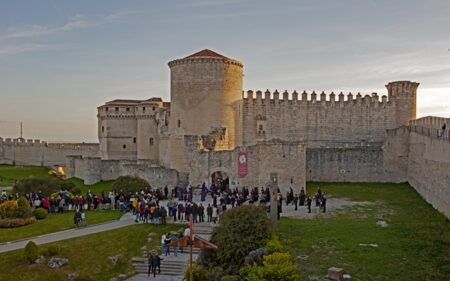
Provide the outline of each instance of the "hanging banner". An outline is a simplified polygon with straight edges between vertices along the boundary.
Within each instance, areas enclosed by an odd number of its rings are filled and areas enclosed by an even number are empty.
[[[248,172],[248,152],[244,151],[238,153],[238,174],[241,178],[246,176]]]

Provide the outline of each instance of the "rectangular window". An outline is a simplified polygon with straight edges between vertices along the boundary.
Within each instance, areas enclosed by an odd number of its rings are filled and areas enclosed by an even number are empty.
[[[128,107],[127,106],[126,111],[130,111],[130,108]]]
[[[142,110],[145,111],[146,109],[146,107],[143,107]]]
[[[153,138],[149,138],[149,144],[152,145],[154,144],[154,139]]]
[[[102,128],[102,133],[104,133],[104,126],[100,127]]]
[[[107,107],[105,107],[105,111],[108,111],[110,109]]]
[[[136,143],[136,137],[133,138],[133,143]]]
[[[155,109],[155,107],[152,107],[153,112]]]
[[[181,128],[181,120],[178,120],[178,128]]]
[[[123,148],[124,149],[126,149],[126,145],[124,143]]]
[[[115,110],[116,112],[119,111],[119,107],[115,107]]]

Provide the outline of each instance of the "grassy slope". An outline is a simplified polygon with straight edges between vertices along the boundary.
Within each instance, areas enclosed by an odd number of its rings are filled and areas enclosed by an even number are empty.
[[[302,280],[308,280],[308,276],[316,276],[320,277],[326,274],[327,268],[334,266],[341,267],[352,276],[352,280],[362,280],[366,281],[375,280],[423,280],[447,280],[450,275],[450,223],[445,217],[437,212],[428,204],[407,184],[319,184],[309,184],[309,192],[315,191],[317,185],[330,196],[349,198],[356,201],[371,201],[375,204],[350,208],[331,218],[324,217],[308,220],[289,219],[283,218],[279,225],[279,235],[286,249],[294,255],[309,255],[309,260],[299,262]],[[390,224],[387,228],[376,227],[376,221],[380,215]],[[375,243],[380,246],[376,248],[359,246],[360,243]]]
[[[16,228],[0,228],[0,243],[21,239],[69,229],[74,227],[73,220],[74,212],[68,212],[63,214],[50,214],[45,220],[39,220],[34,224]],[[118,219],[124,214],[118,211],[113,211],[106,210],[102,211],[88,211],[86,214],[88,226],[89,225]]]
[[[40,251],[45,251],[49,245],[57,245],[61,248],[59,256],[69,258],[69,265],[59,269],[49,269],[46,264],[42,264],[31,267],[26,264],[23,257],[23,250],[19,250],[0,254],[0,280],[13,280],[18,281],[25,280],[29,281],[48,280],[67,280],[67,273],[72,272],[77,272],[86,280],[108,280],[112,277],[122,273],[126,274],[133,270],[131,263],[131,257],[140,255],[140,248],[146,244],[147,236],[149,232],[156,232],[160,234],[169,230],[175,230],[179,228],[179,225],[156,226],[139,224],[111,231],[99,233],[82,237],[40,246],[39,247]],[[123,259],[114,267],[108,259],[108,256],[114,255],[122,255]],[[152,247],[159,247],[159,239],[154,239]],[[87,275],[92,279],[86,279]]]
[[[0,182],[0,186],[11,186],[15,184],[15,180],[20,180],[32,176],[40,178],[56,178],[56,176],[48,173],[49,171],[46,167],[26,166],[18,166],[4,165],[0,165],[0,176],[2,179]]]
[[[0,181],[0,186],[10,186],[14,185],[15,181],[29,177],[46,178],[57,178],[55,175],[47,173],[50,171],[46,167],[30,166],[22,166],[0,165],[0,176],[4,180]],[[65,181],[67,182],[71,182],[77,185],[81,189],[83,194],[89,191],[98,194],[105,190],[105,196],[112,188],[113,181],[100,182],[92,185],[85,185],[82,180],[75,178],[72,178]]]

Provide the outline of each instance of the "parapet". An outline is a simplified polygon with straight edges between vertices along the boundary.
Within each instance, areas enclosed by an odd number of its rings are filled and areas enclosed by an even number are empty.
[[[338,98],[336,101],[336,94],[332,92],[328,94],[323,90],[319,95],[314,91],[309,94],[304,90],[300,96],[296,91],[290,93],[286,90],[280,95],[277,89],[273,92],[266,90],[264,93],[259,90],[257,91],[249,90],[246,92],[242,91],[242,98],[244,103],[253,104],[270,104],[268,103],[277,104],[307,104],[338,105],[359,104],[372,105],[376,106],[380,105],[382,106],[388,104],[389,100],[388,96],[384,95],[380,97],[377,93],[371,93],[371,95],[366,95],[362,96],[359,92],[355,97],[351,92],[346,95],[342,92],[338,93]]]

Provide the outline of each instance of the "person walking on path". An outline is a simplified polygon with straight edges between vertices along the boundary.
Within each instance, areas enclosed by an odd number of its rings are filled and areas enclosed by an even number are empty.
[[[213,206],[212,208],[211,204],[208,204],[207,211],[207,222],[212,222]]]
[[[157,253],[156,254],[152,256],[152,262],[153,272],[153,276],[156,277],[156,270],[158,267],[158,274],[161,274],[161,267],[160,269],[161,264],[161,260],[164,260],[158,256]]]
[[[323,193],[321,202],[323,210],[323,213],[327,212],[326,211],[326,198],[324,193]]]
[[[295,208],[295,211],[299,210],[298,209],[298,202],[299,198],[297,194],[296,193],[293,199]]]
[[[153,253],[150,253],[149,257],[148,258],[148,278],[150,275],[153,271]]]
[[[311,213],[311,207],[312,201],[311,197],[308,196],[307,201],[308,214],[309,213]]]

